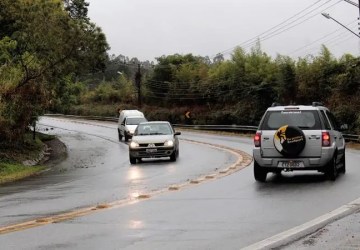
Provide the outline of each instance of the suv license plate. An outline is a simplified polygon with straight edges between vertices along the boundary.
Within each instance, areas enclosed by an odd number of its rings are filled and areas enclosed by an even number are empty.
[[[146,149],[146,152],[149,153],[153,153],[157,152],[157,149],[156,148],[152,148],[150,149]]]
[[[304,168],[304,163],[301,161],[281,161],[283,162],[279,162],[278,166],[284,168]]]

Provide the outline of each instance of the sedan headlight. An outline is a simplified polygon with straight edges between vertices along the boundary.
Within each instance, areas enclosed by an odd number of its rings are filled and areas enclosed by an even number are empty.
[[[165,141],[164,145],[168,147],[173,147],[174,145],[174,141],[172,140],[169,140]]]
[[[139,147],[139,144],[137,142],[133,141],[131,141],[129,146],[131,147],[129,148],[135,148]]]

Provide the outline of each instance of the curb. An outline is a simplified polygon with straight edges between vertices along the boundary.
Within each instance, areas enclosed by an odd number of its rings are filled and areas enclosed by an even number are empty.
[[[258,250],[278,248],[287,245],[308,235],[313,233],[323,227],[333,222],[349,215],[355,212],[360,210],[360,198],[355,200],[332,211],[303,224],[295,227],[283,232],[263,240],[241,249],[244,250]]]
[[[40,163],[40,162],[47,161],[45,160],[49,159],[51,148],[49,148],[44,142],[44,146],[43,149],[39,154],[37,158],[23,161],[22,164],[25,166],[34,166]]]

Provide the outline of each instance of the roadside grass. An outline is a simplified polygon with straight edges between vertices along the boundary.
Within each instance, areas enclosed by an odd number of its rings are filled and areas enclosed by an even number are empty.
[[[348,142],[347,144],[346,142],[346,147],[353,149],[360,150],[360,143],[352,142]]]
[[[40,171],[44,170],[46,168],[43,166],[25,166],[20,164],[12,163],[0,163],[0,184],[8,183],[9,182],[13,182],[24,178],[27,177],[35,175]]]
[[[8,146],[2,145],[0,148],[0,184],[11,182],[25,178],[36,174],[45,169],[45,166],[26,166],[21,163],[27,160],[37,159],[44,147],[44,143],[43,142],[51,140],[55,138],[54,136],[40,133],[36,133],[35,140],[33,138],[33,133],[27,133],[24,138],[23,144]]]

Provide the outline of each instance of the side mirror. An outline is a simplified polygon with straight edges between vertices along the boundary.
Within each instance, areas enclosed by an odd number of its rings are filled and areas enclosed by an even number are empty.
[[[176,136],[177,135],[181,135],[181,132],[175,132],[174,135]]]
[[[340,126],[340,130],[344,131],[347,130],[348,130],[348,124],[343,124]]]

